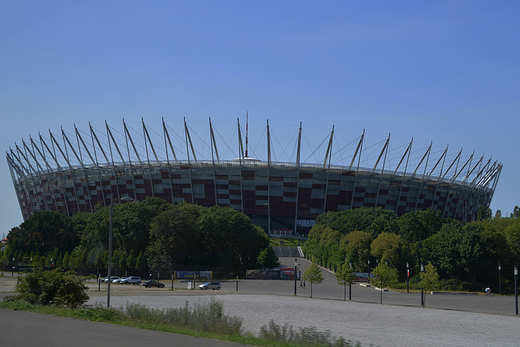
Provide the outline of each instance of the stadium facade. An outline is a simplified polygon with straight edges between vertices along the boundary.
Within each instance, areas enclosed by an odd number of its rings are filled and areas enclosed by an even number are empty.
[[[97,203],[108,207],[112,200],[117,203],[122,197],[131,197],[139,201],[149,197],[159,197],[173,204],[187,202],[209,207],[216,205],[236,209],[250,216],[255,223],[271,233],[281,230],[290,233],[306,232],[317,216],[327,211],[341,211],[367,206],[395,211],[399,215],[412,211],[431,209],[440,211],[442,216],[464,221],[475,220],[480,206],[489,207],[502,167],[500,162],[489,159],[462,156],[462,150],[451,159],[448,155],[448,147],[434,158],[431,144],[418,156],[415,165],[410,165],[413,140],[404,146],[395,161],[399,163],[391,168],[388,162],[390,135],[376,151],[371,145],[374,161],[368,168],[360,165],[365,145],[365,132],[353,141],[352,153],[344,166],[332,163],[334,127],[328,136],[328,144],[323,162],[314,164],[300,162],[302,128],[300,123],[296,142],[296,160],[292,162],[279,162],[271,160],[271,134],[268,121],[266,129],[267,160],[259,160],[248,156],[247,124],[244,148],[240,123],[237,124],[238,154],[235,159],[225,160],[219,157],[213,126],[209,120],[211,159],[198,160],[187,123],[184,120],[184,134],[176,136],[182,139],[182,150],[172,144],[171,130],[163,120],[161,133],[151,133],[143,121],[139,142],[145,145],[137,146],[124,120],[122,134],[105,123],[105,130],[99,131],[90,126],[88,132],[79,131],[75,126],[73,135],[62,130],[58,136],[49,131],[49,137],[30,138],[7,151],[7,160],[24,221],[37,211],[55,211],[71,216],[79,212],[92,212]]]

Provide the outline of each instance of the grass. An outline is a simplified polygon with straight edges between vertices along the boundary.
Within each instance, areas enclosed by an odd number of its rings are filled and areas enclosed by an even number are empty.
[[[302,244],[303,243],[296,239],[292,239],[286,238],[288,239],[271,237],[269,238],[270,242],[270,246],[273,247],[280,247],[278,246],[285,247],[297,247],[297,246]]]
[[[296,329],[288,325],[278,326],[272,320],[261,328],[258,336],[242,331],[242,319],[234,316],[225,315],[222,303],[212,297],[211,301],[200,304],[196,304],[191,308],[187,301],[183,308],[151,309],[139,304],[127,304],[126,308],[115,309],[98,306],[85,306],[75,309],[71,309],[63,307],[35,305],[20,301],[14,302],[0,302],[0,308],[18,310],[58,316],[94,321],[180,334],[226,341],[248,345],[282,347],[311,346],[331,346],[344,347],[361,346],[359,342],[353,344],[349,341],[331,336],[330,331],[320,332],[313,327]]]

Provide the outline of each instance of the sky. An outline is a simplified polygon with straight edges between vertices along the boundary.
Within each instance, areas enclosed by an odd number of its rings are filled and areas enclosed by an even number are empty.
[[[371,144],[381,143],[390,135],[390,146],[403,150],[413,137],[414,155],[419,158],[433,142],[432,152],[440,153],[449,145],[452,159],[463,148],[463,158],[484,156],[503,163],[503,168],[491,206],[493,213],[499,208],[507,216],[520,201],[519,165],[520,92],[520,3],[513,1],[437,1],[433,2],[399,1],[149,1],[0,1],[0,148],[7,152],[22,140],[64,132],[73,134],[75,125],[87,134],[90,124],[102,133],[106,122],[121,133],[123,121],[137,133],[142,132],[142,120],[160,134],[163,119],[174,132],[182,135],[184,118],[197,139],[207,141],[209,117],[221,138],[236,138],[237,118],[243,129],[248,113],[251,151],[260,158],[265,151],[265,130],[267,120],[279,146],[275,151],[280,161],[294,161],[294,137],[301,121],[307,151],[301,157],[309,162],[322,162],[325,150],[322,144],[334,127],[333,159],[342,166],[342,148],[356,141],[364,130]],[[23,221],[5,156],[0,162],[0,237]],[[232,139],[229,145],[221,145],[220,152],[233,160]]]

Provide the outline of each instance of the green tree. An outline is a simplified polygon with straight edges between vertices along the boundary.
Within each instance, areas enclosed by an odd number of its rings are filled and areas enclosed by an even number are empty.
[[[313,263],[311,263],[311,264],[306,270],[303,275],[303,279],[308,282],[310,283],[311,287],[310,298],[312,298],[312,292],[313,284],[319,284],[323,282],[324,278],[322,277],[322,273],[320,268],[317,264]]]
[[[145,257],[143,253],[141,252],[137,258],[136,263],[136,270],[141,274],[145,273],[147,270],[147,262]]]
[[[351,292],[352,284],[355,278],[356,278],[356,274],[354,270],[351,265],[347,262],[343,264],[337,269],[336,274],[336,279],[339,285],[342,285],[344,288],[344,301],[346,301],[346,286],[348,283],[349,287],[349,300],[351,300]]]
[[[371,254],[376,257],[382,262],[388,262],[390,267],[399,268],[404,268],[406,263],[407,255],[407,245],[401,236],[396,234],[382,232],[371,244]]]
[[[371,284],[380,288],[380,302],[382,305],[382,293],[384,288],[393,284],[397,283],[398,279],[398,274],[395,268],[390,266],[384,262],[379,262],[378,266],[371,272],[375,277],[371,279]]]
[[[62,262],[62,267],[67,270],[70,269],[69,264],[70,256],[68,251],[67,251],[64,256]]]
[[[279,259],[276,255],[272,247],[268,247],[261,251],[261,252],[259,256],[258,257],[258,261],[264,268],[271,269],[275,267],[280,266]]]
[[[132,271],[136,270],[136,266],[137,258],[136,258],[134,250],[131,250],[127,258],[127,266],[130,271]]]
[[[425,267],[425,271],[420,273],[420,277],[421,281],[420,284],[422,288],[428,291],[432,291],[438,289],[440,285],[440,281],[439,276],[437,272],[437,269],[429,262]]]

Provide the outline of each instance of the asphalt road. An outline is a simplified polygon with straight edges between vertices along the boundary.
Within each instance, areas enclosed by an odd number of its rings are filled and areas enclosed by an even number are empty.
[[[352,301],[343,301],[343,287],[338,285],[332,272],[323,271],[324,283],[313,286],[313,299],[309,299],[310,291],[309,283],[302,289],[297,282],[297,297],[294,296],[294,281],[239,280],[238,287],[236,281],[222,282],[222,291],[187,290],[188,282],[174,282],[175,291],[171,291],[171,281],[164,281],[166,289],[146,289],[141,286],[111,285],[111,302],[113,307],[120,307],[129,302],[137,302],[150,307],[181,307],[188,301],[191,305],[215,296],[223,302],[226,313],[244,318],[244,330],[255,333],[272,318],[278,324],[290,324],[296,328],[315,326],[319,331],[329,330],[334,335],[361,342],[363,346],[463,346],[518,346],[520,338],[519,322],[515,312],[515,298],[511,296],[455,295],[427,295],[425,308],[420,308],[420,294],[390,292],[383,292],[381,306],[381,291],[354,285],[352,289]],[[0,310],[0,323],[4,330],[2,345],[29,346],[44,345],[56,346],[77,345],[78,340],[103,346],[123,345],[128,336],[132,342],[154,341],[182,346],[215,346],[217,342],[204,339],[194,343],[194,338],[165,333],[161,333],[97,323],[4,310]],[[106,304],[106,285],[102,285],[99,292],[96,284],[92,283],[89,291],[90,303]],[[0,276],[0,297],[14,289],[14,278]],[[294,259],[281,258],[283,265],[289,267],[294,266]],[[298,259],[302,272],[307,268],[308,262]],[[235,345],[220,341],[224,347]]]

